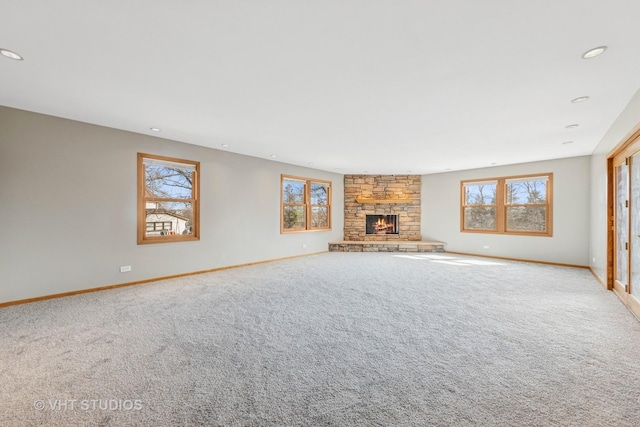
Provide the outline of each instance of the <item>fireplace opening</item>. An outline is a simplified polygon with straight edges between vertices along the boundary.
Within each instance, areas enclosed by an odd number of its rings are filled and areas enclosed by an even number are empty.
[[[398,215],[366,215],[366,235],[389,234],[399,234],[398,223]]]

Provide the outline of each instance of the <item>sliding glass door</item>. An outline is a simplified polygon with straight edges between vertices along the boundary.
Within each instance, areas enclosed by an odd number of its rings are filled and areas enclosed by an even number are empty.
[[[614,232],[613,245],[613,289],[627,306],[640,316],[640,139],[639,137],[613,158],[614,200],[614,215],[613,228]]]

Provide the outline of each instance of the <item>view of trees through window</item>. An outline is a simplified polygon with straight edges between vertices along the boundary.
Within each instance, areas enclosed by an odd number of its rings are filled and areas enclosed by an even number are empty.
[[[143,219],[145,224],[143,238],[164,236],[166,241],[179,236],[193,237],[197,229],[197,199],[195,191],[197,187],[197,173],[198,163],[164,158],[157,156],[141,155],[140,175],[143,180],[143,193],[142,198],[139,202],[144,208]],[[161,228],[157,224],[162,224]]]
[[[305,196],[306,182],[302,181],[297,181],[288,179],[283,181],[283,216],[284,228],[288,230],[306,230],[306,211]]]
[[[485,182],[465,185],[465,204],[464,211],[465,229],[477,229],[496,230],[496,191],[497,182]]]
[[[294,177],[283,176],[282,177],[282,223],[281,230],[284,232],[320,229],[326,229],[330,228],[330,182]]]
[[[462,199],[462,231],[484,231],[488,232],[538,234],[550,235],[551,231],[548,223],[549,219],[551,202],[550,197],[551,174],[527,177],[499,178],[481,181],[462,181],[463,194]]]
[[[328,196],[329,190],[328,184],[322,183],[311,182],[310,190],[311,202],[311,228],[328,228],[329,220]]]
[[[542,232],[546,231],[547,205],[546,206],[547,180],[545,177],[539,177],[523,180],[506,180],[507,210],[506,215],[507,221],[506,230],[537,231]]]
[[[145,181],[147,193],[147,222],[158,222],[149,220],[161,216],[176,218],[172,222],[170,229],[164,229],[156,234],[192,234],[193,208],[190,201],[193,197],[193,170],[179,166],[169,166],[164,163],[145,163]],[[146,234],[153,234],[156,232],[149,232]],[[184,202],[181,200],[189,200]]]

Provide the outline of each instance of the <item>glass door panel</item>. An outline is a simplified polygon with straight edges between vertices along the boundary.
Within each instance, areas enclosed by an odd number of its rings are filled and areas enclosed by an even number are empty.
[[[630,185],[631,190],[630,207],[631,233],[630,231],[630,262],[629,266],[630,270],[630,292],[636,299],[640,301],[640,152],[633,155],[631,162]]]
[[[618,285],[626,290],[628,282],[628,266],[629,260],[627,247],[629,230],[629,210],[627,206],[628,196],[628,166],[624,163],[616,166],[616,248],[615,255],[616,259],[615,272],[615,279]]]

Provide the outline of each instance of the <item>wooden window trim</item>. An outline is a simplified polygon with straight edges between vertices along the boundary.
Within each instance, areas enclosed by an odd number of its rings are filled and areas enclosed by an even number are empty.
[[[199,203],[200,199],[199,195],[200,185],[200,163],[195,161],[143,153],[138,153],[137,159],[138,181],[137,194],[138,192],[137,244],[167,243],[191,241],[195,241],[200,240],[200,207]],[[192,199],[161,198],[150,198],[146,197],[145,167],[144,162],[145,159],[157,160],[175,163],[181,163],[195,168],[192,192]],[[146,236],[146,204],[148,201],[161,202],[168,202],[191,203],[192,209],[192,233],[186,235]]]
[[[281,234],[312,232],[331,230],[331,220],[332,182],[327,180],[318,179],[281,174],[280,197],[280,230]],[[285,229],[284,224],[284,210],[285,206],[299,206],[305,208],[305,229]],[[284,184],[286,180],[300,181],[305,183],[304,203],[285,203],[283,198]],[[326,205],[311,204],[311,184],[316,183],[325,184],[328,188]],[[312,227],[312,213],[313,207],[327,207],[327,227]]]
[[[500,215],[497,203],[498,194],[496,194],[496,204],[471,205],[467,205],[466,200],[465,184],[477,183],[476,184],[482,183],[495,184],[497,193],[498,180],[494,178],[488,179],[478,179],[461,181],[461,217],[461,231],[467,232],[484,233],[498,233],[498,218]],[[479,208],[496,208],[496,228],[492,229],[464,229],[465,208],[470,208],[468,207]]]
[[[460,231],[466,233],[497,234],[532,236],[553,237],[552,225],[553,221],[553,173],[540,173],[468,180],[464,180],[460,182]],[[534,179],[537,178],[547,178],[546,199],[546,203],[528,204],[507,204],[506,185],[508,181],[520,179]],[[541,232],[531,231],[507,230],[507,208],[516,206],[527,206],[531,207],[540,206],[546,208],[545,212],[546,214],[545,221],[547,229]],[[465,229],[465,207],[496,207],[496,229]],[[496,183],[496,204],[486,205],[467,205],[466,201],[465,184],[484,183]]]

